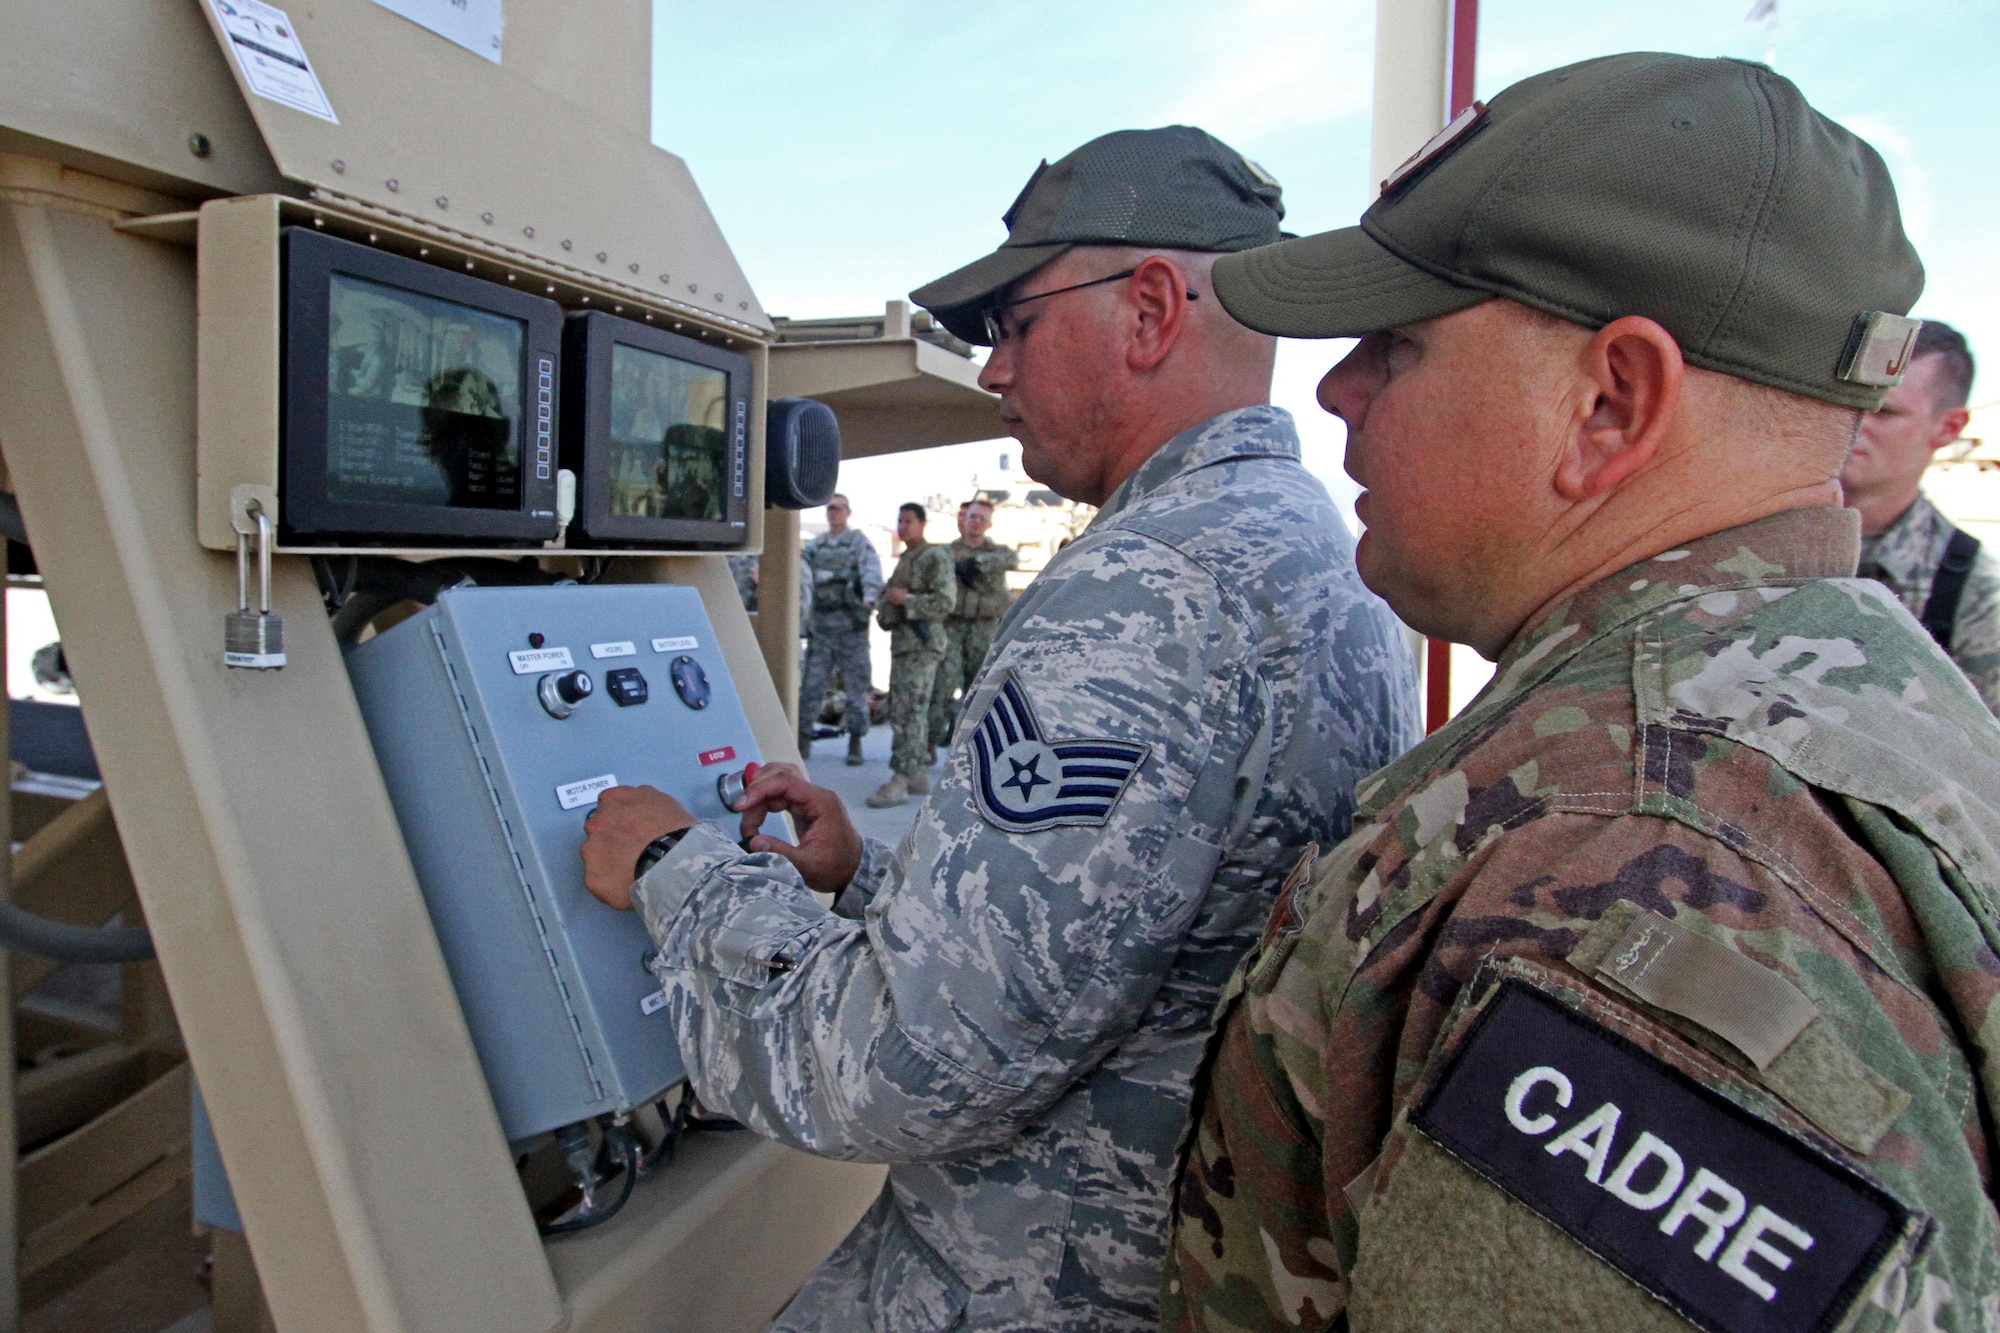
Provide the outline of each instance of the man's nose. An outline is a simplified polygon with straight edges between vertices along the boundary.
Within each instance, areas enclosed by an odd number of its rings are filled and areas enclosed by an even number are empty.
[[[989,392],[1000,393],[1012,384],[1012,351],[1006,344],[1000,344],[993,347],[978,376],[979,386]]]

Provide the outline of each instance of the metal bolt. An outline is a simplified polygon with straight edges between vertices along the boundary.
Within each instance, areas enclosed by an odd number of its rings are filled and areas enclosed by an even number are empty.
[[[446,209],[449,205],[449,201],[447,197],[442,195],[437,197],[435,201],[437,206],[441,209]]]
[[[333,171],[338,174],[344,174],[347,168],[347,165],[344,160],[336,159],[331,164]]]
[[[608,261],[608,253],[601,251],[596,253],[596,258],[598,262],[603,263]]]
[[[197,132],[190,135],[188,142],[189,151],[196,157],[202,159],[208,158],[213,151],[211,142],[205,134]]]
[[[524,226],[523,233],[526,238],[533,239],[536,233],[534,226]]]
[[[494,215],[490,212],[485,212],[481,214],[481,220],[485,223],[489,225],[494,222]]]
[[[640,270],[640,265],[635,262],[628,265],[628,271],[636,275]]]
[[[571,240],[566,239],[561,242],[561,248],[566,251],[569,251],[573,249],[573,244]]]
[[[386,188],[392,192],[396,192],[400,190],[400,185],[399,180],[392,178],[386,181]]]

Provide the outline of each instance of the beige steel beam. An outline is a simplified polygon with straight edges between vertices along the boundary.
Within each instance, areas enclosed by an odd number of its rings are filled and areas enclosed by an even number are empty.
[[[1451,32],[1452,0],[1377,0],[1370,152],[1371,198],[1378,184],[1444,125],[1446,117]]]
[[[562,1320],[561,1303],[536,1238],[315,589],[303,561],[280,561],[273,600],[289,618],[291,666],[278,673],[233,673],[220,664],[220,618],[235,603],[232,560],[200,549],[194,538],[194,265],[188,251],[118,234],[100,219],[17,204],[0,210],[0,417],[8,421],[7,459],[79,688],[91,702],[92,733],[135,879],[276,1313],[286,1329],[549,1330]]]

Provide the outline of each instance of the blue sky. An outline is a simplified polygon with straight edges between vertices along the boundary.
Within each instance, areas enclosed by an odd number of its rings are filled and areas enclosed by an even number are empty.
[[[989,250],[1005,237],[998,219],[1036,164],[1110,129],[1180,122],[1200,124],[1264,165],[1285,184],[1289,227],[1301,233],[1352,224],[1370,196],[1366,154],[1372,74],[1373,0],[1023,0],[981,5],[923,0],[873,0],[836,6],[807,0],[655,0],[654,140],[686,159],[766,308],[793,317],[861,313]],[[2000,227],[1990,99],[2000,41],[2000,7],[1987,0],[1781,0],[1775,62],[1821,110],[1872,141],[1888,161],[1930,281],[1917,312],[1956,322],[1988,355],[2000,359]],[[1483,0],[1478,85],[1483,96],[1538,70],[1599,54],[1646,48],[1763,59],[1764,26],[1744,21],[1750,0]],[[1341,349],[1303,342],[1283,347],[1274,397],[1300,417],[1310,463],[1341,496],[1340,427],[1312,404],[1312,385]],[[899,465],[849,466],[862,518],[903,492],[928,493],[918,476],[963,476],[992,449],[965,447]],[[1999,397],[1985,375],[1974,399]]]

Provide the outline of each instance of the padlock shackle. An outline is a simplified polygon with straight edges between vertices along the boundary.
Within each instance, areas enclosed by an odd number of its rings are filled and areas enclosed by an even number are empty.
[[[269,615],[270,611],[272,540],[272,527],[270,519],[259,503],[253,501],[252,513],[257,525],[259,577],[259,614]]]

